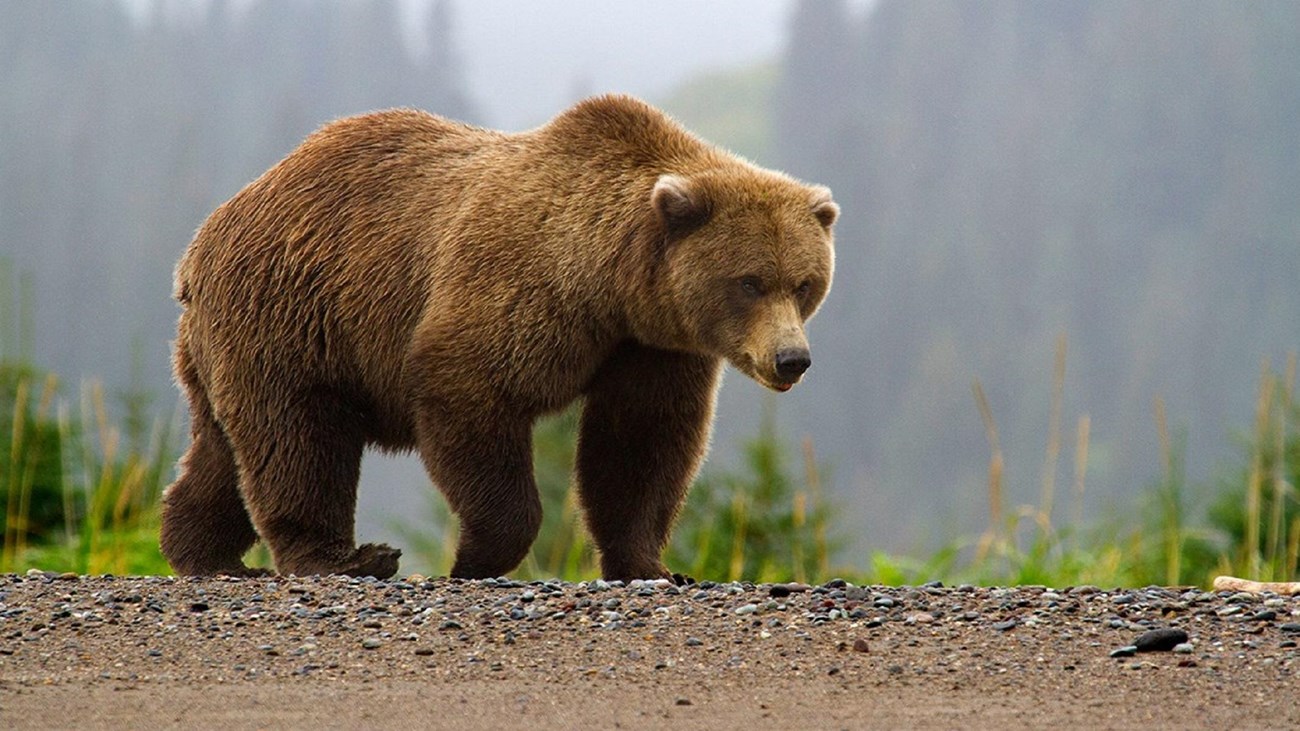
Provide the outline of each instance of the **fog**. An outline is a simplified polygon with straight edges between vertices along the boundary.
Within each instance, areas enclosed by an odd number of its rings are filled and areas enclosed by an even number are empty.
[[[1140,507],[1140,495],[1161,471],[1152,403],[1163,399],[1194,483],[1208,485],[1237,448],[1234,435],[1249,426],[1262,361],[1279,368],[1300,337],[1300,4],[1204,2],[740,2],[308,2],[259,0],[124,2],[10,0],[0,10],[0,260],[31,283],[26,322],[13,313],[16,287],[6,273],[0,358],[27,357],[71,382],[97,376],[119,390],[134,382],[152,392],[161,413],[178,398],[168,372],[168,348],[178,310],[170,298],[170,270],[204,217],[326,120],[399,104],[512,131],[536,126],[582,96],[609,91],[631,92],[659,105],[713,142],[833,189],[842,208],[835,287],[810,329],[815,363],[802,386],[776,397],[729,371],[722,390],[711,466],[730,465],[767,404],[792,450],[808,437],[823,465],[853,551],[915,549],[983,526],[988,449],[971,385],[983,384],[1006,449],[1008,504],[1035,500],[1044,467],[1056,347],[1067,342],[1058,483],[1068,485],[1077,426],[1085,415],[1092,425],[1086,493],[1079,507],[1090,524]],[[415,459],[366,459],[359,532],[367,539],[389,537],[393,521],[419,514],[430,489]]]

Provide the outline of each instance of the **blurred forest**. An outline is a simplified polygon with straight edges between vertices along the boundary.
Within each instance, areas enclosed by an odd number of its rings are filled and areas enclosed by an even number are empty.
[[[172,268],[195,231],[212,209],[293,148],[306,134],[329,119],[388,106],[416,106],[470,121],[478,121],[462,89],[452,56],[447,3],[435,3],[425,30],[430,52],[419,58],[407,50],[394,3],[315,3],[299,0],[242,3],[213,0],[198,14],[177,3],[156,3],[143,22],[114,0],[59,1],[19,0],[0,3],[0,250],[35,281],[34,316],[39,362],[64,374],[97,374],[118,385],[134,375],[171,397],[167,347],[178,312],[170,296]]]
[[[777,163],[794,173],[830,184],[846,213],[838,227],[838,279],[816,326],[817,441],[821,452],[844,456],[839,475],[865,497],[869,511],[913,518],[901,524],[915,529],[921,516],[945,517],[968,529],[982,518],[968,513],[985,473],[987,445],[971,395],[971,378],[981,379],[1002,433],[1012,498],[1024,501],[1036,493],[1046,448],[1054,342],[1061,332],[1069,336],[1063,424],[1072,446],[1075,419],[1087,412],[1092,425],[1088,480],[1092,516],[1133,508],[1123,497],[1146,487],[1159,471],[1152,401],[1163,396],[1172,423],[1185,433],[1189,474],[1201,476],[1232,449],[1229,428],[1249,425],[1262,358],[1278,368],[1300,339],[1300,2],[1181,2],[1174,0],[879,2],[869,15],[855,15],[845,2],[804,1],[794,16],[775,109]]]
[[[785,54],[757,67],[703,75],[658,101],[714,141],[833,189],[842,208],[835,287],[811,329],[816,363],[805,384],[780,401],[781,434],[811,437],[863,546],[906,548],[983,525],[988,448],[970,387],[980,378],[1001,429],[1012,501],[1031,499],[1042,476],[1055,342],[1069,336],[1063,424],[1069,433],[1084,413],[1092,420],[1088,486],[1090,516],[1121,510],[1160,473],[1151,402],[1162,396],[1173,424],[1185,430],[1188,474],[1201,477],[1232,450],[1231,429],[1248,424],[1262,358],[1279,365],[1300,336],[1300,3],[1095,0],[1063,3],[986,0],[981,2],[804,0],[792,6]],[[413,106],[482,124],[457,62],[453,4],[433,2],[416,50],[395,3],[211,0],[200,13],[169,13],[176,3],[157,3],[143,19],[113,0],[7,0],[0,9],[0,260],[30,277],[36,361],[67,376],[98,374],[120,389],[133,381],[171,402],[167,349],[177,311],[170,297],[170,270],[206,214],[328,119],[385,106]],[[732,374],[723,393],[716,445],[722,456],[757,423],[759,391]],[[0,348],[23,340],[0,332]]]

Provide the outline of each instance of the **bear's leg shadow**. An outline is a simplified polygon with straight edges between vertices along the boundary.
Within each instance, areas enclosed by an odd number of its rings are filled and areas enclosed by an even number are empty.
[[[165,490],[162,505],[161,550],[175,572],[182,575],[259,575],[267,572],[246,568],[241,559],[257,538],[239,491],[237,465],[226,435],[213,416],[211,406],[190,357],[183,347],[178,347],[176,361],[178,378],[189,396],[191,420],[191,444],[181,461],[179,478]]]
[[[418,422],[419,450],[431,478],[445,496],[459,520],[459,543],[451,576],[462,578],[488,578],[501,576],[516,568],[529,551],[541,525],[542,509],[532,470],[531,424],[517,415],[488,415],[469,409],[459,411],[427,403],[421,410]]]
[[[624,344],[602,368],[587,391],[581,422],[577,456],[577,483],[587,525],[600,550],[602,573],[606,579],[670,578],[661,558],[678,512],[707,449],[720,364],[716,359]]]
[[[319,391],[265,398],[256,403],[286,403],[272,415],[263,411],[248,415],[250,423],[227,426],[241,465],[240,487],[258,533],[270,548],[278,573],[299,575],[334,574],[388,578],[397,572],[400,551],[383,544],[355,545],[355,513],[360,464],[365,441],[356,412],[334,394]]]

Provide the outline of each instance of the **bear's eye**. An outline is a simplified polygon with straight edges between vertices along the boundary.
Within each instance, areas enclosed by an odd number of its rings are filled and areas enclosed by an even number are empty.
[[[803,282],[796,288],[795,293],[798,298],[802,300],[807,298],[811,290],[811,286],[810,282]]]
[[[743,291],[750,296],[756,297],[763,294],[763,286],[761,280],[755,276],[747,276],[740,279],[740,285]]]

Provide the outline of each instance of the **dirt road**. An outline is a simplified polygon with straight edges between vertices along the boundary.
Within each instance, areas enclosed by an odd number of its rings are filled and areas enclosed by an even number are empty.
[[[179,728],[717,729],[736,728],[1299,728],[1300,599],[1181,589],[1102,590],[1095,588],[856,587],[836,581],[823,586],[608,584],[356,580],[343,577],[211,580],[34,575],[0,577],[0,728],[94,729]],[[1176,631],[1144,640],[1169,649],[1111,657],[1155,627]]]

